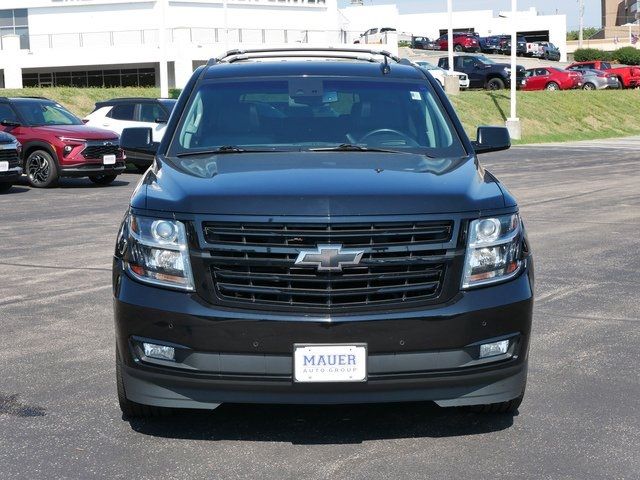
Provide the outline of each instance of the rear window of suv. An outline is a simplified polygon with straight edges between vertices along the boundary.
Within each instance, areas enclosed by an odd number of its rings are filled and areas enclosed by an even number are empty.
[[[435,94],[426,83],[412,81],[342,80],[308,77],[285,80],[215,81],[201,85],[186,108],[168,155],[214,149],[221,146],[234,146],[250,148],[267,147],[278,149],[305,149],[329,147],[346,143],[378,148],[425,153],[434,156],[459,157],[465,155],[465,151],[447,115]]]

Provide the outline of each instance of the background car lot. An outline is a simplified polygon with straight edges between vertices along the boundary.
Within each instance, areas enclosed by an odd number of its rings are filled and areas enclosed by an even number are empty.
[[[0,464],[5,478],[312,478],[636,478],[639,470],[640,417],[636,414],[640,383],[636,368],[640,361],[639,301],[640,259],[636,254],[640,199],[636,176],[640,159],[640,138],[561,145],[522,147],[481,158],[520,200],[536,257],[537,290],[529,389],[519,415],[512,418],[439,409],[430,404],[316,407],[222,405],[217,411],[189,413],[162,420],[129,423],[122,420],[115,400],[113,334],[110,285],[112,249],[117,227],[139,175],[123,174],[108,188],[94,187],[85,179],[64,179],[59,190],[30,190],[24,182],[0,198],[2,253],[0,260],[0,325],[5,333],[0,338]],[[47,207],[64,203],[64,210]]]

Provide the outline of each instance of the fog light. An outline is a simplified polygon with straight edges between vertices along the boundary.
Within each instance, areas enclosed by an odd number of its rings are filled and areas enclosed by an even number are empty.
[[[486,344],[482,344],[480,347],[480,358],[484,358],[503,354],[507,353],[509,346],[509,340],[505,340]]]
[[[145,356],[157,359],[175,361],[175,349],[172,347],[161,345],[143,342],[143,347]]]

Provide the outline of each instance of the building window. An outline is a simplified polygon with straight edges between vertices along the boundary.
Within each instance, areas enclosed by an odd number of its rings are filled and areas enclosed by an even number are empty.
[[[136,68],[130,69],[55,72],[37,73],[23,73],[23,83],[24,87],[53,87],[62,86],[85,87],[152,87],[156,85],[155,76],[155,68]]]
[[[0,10],[0,40],[4,35],[15,34],[20,36],[20,49],[29,49],[29,38],[28,17],[28,13],[27,9],[12,9],[10,10]]]

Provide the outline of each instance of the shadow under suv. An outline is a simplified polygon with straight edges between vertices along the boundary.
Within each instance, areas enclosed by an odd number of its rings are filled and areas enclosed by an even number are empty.
[[[477,141],[470,142],[445,94],[430,74],[389,54],[361,49],[234,51],[197,69],[181,95],[160,145],[155,144],[150,129],[124,129],[121,141],[126,150],[155,154],[155,161],[134,192],[117,237],[113,267],[117,383],[120,406],[125,416],[156,415],[174,408],[216,408],[221,402],[307,404],[386,402],[432,400],[442,406],[474,406],[483,411],[514,412],[523,398],[526,382],[533,299],[533,261],[516,201],[502,184],[479,164],[477,154],[510,147],[506,128],[479,127]]]
[[[23,146],[23,166],[29,182],[34,187],[50,187],[56,185],[60,177],[88,177],[94,184],[107,185],[113,182],[118,175],[126,170],[124,152],[119,148],[119,135],[110,131],[87,126],[77,117],[59,104],[49,99],[37,97],[26,97],[12,98],[0,97],[0,129],[16,137]]]

